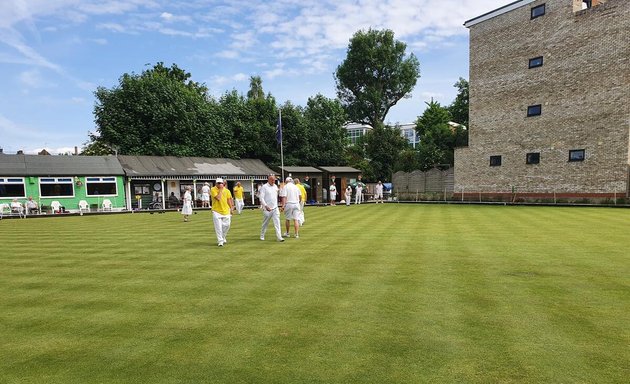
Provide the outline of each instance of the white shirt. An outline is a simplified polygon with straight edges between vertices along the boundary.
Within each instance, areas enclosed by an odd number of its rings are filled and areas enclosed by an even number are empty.
[[[278,196],[278,188],[276,184],[270,185],[269,183],[265,183],[259,190],[259,198],[264,208],[268,208],[273,209],[277,208]]]
[[[336,189],[335,185],[331,185],[330,188],[331,195],[332,193],[336,193]]]
[[[283,197],[286,197],[286,201],[287,205],[292,203],[296,204],[300,203],[301,193],[299,189],[295,184],[290,182],[285,185],[284,190]]]
[[[383,190],[383,186],[382,184],[378,184],[375,186],[375,190],[376,194],[382,194]]]
[[[205,185],[204,185],[201,190],[202,193],[205,194],[209,194],[210,190],[210,187]]]
[[[357,193],[361,193],[362,191],[362,186],[358,184],[356,188]]]

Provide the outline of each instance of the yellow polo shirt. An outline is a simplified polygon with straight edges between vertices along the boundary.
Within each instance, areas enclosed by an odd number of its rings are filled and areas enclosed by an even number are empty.
[[[211,189],[212,206],[212,210],[220,214],[225,215],[230,215],[230,206],[228,203],[228,199],[231,199],[232,197],[231,193],[227,187],[223,188],[221,198],[219,201],[216,197],[219,195],[219,190],[216,186]]]
[[[237,199],[243,199],[243,187],[241,186],[236,186],[233,188],[234,192],[234,198]]]
[[[302,198],[301,202],[306,202],[307,197],[307,193],[305,187],[300,183],[301,184],[296,184],[296,185],[300,191]]]

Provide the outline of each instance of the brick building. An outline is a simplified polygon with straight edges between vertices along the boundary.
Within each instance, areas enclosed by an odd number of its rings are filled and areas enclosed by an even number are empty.
[[[457,149],[455,155],[455,194],[507,194],[515,190],[522,196],[579,198],[628,196],[630,142],[630,0],[519,0],[468,21],[464,25],[470,29],[470,113],[469,146]]]

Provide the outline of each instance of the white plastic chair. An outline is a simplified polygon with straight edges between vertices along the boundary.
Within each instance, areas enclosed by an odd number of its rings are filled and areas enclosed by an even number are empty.
[[[90,212],[90,208],[88,203],[84,200],[80,200],[78,206],[79,204],[79,212],[81,213],[86,212]]]
[[[11,214],[10,204],[3,203],[1,204],[0,205],[0,219],[6,214]]]
[[[52,213],[59,213],[61,210],[61,204],[57,201],[52,201],[51,203]]]
[[[110,200],[108,199],[104,199],[102,205],[102,210],[105,211],[112,211],[112,204]]]

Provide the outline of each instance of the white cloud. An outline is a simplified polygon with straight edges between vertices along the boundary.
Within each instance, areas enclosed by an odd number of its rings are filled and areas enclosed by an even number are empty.
[[[36,69],[24,71],[18,75],[18,79],[20,83],[27,87],[32,88],[38,88],[53,87],[57,85],[49,81],[45,80],[42,76],[40,71]]]

